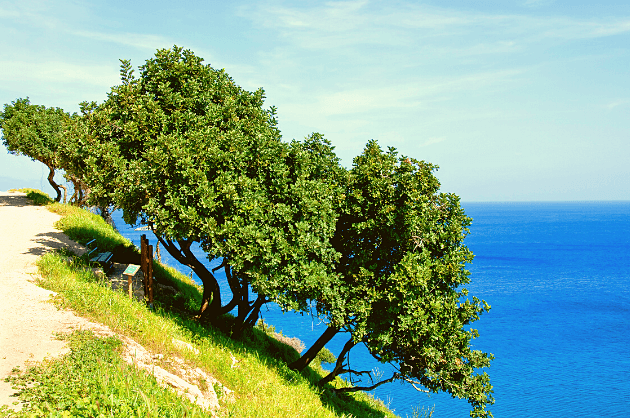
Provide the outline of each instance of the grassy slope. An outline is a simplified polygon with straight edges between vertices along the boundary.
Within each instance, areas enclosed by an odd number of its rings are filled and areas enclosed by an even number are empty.
[[[363,393],[336,396],[330,390],[318,388],[314,384],[324,373],[319,366],[297,374],[287,367],[287,363],[298,355],[294,349],[275,340],[259,329],[255,329],[238,341],[230,338],[219,330],[204,326],[192,318],[200,299],[199,288],[185,276],[170,268],[156,267],[156,279],[179,290],[177,295],[156,293],[155,310],[150,310],[143,304],[131,300],[122,293],[113,291],[98,281],[83,260],[67,253],[50,253],[40,259],[41,286],[58,293],[55,303],[73,310],[82,316],[107,325],[115,331],[134,339],[151,351],[164,354],[165,363],[172,354],[183,358],[194,367],[201,367],[235,392],[234,403],[223,402],[220,416],[241,417],[396,417],[382,403]],[[38,191],[24,190],[35,203],[48,205],[50,210],[64,216],[56,226],[78,242],[84,243],[93,238],[97,239],[99,248],[112,248],[119,244],[128,245],[128,241],[117,233],[98,216],[71,206],[52,203]],[[200,350],[198,354],[176,348],[172,343],[172,337],[191,343]],[[178,399],[177,411],[189,410],[188,416],[196,415],[192,406],[186,400]],[[139,411],[128,416],[167,416],[164,412],[159,413],[148,410]],[[129,397],[137,399],[141,391],[131,390]],[[238,367],[232,368],[232,355],[239,360]],[[125,371],[112,380],[125,381]],[[175,406],[170,399],[165,405]]]

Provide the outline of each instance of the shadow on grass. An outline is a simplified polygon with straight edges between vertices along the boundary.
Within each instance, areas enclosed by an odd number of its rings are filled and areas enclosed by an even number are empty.
[[[50,204],[54,202],[49,195],[37,189],[25,188],[21,189],[12,189],[8,192],[17,192],[26,194],[28,200],[24,200],[24,196],[19,195],[7,196],[0,196],[0,205],[14,206],[19,207],[30,205],[37,205],[41,206]]]
[[[6,195],[0,196],[0,206],[6,206],[19,207],[32,206],[33,204],[22,195],[19,195]]]
[[[231,338],[229,331],[233,318],[229,315],[222,317],[220,323],[213,326],[202,323],[194,317],[202,300],[199,288],[178,278],[178,273],[173,269],[154,262],[154,273],[157,284],[154,295],[154,310],[155,314],[165,317],[192,333],[194,339],[210,339],[215,343],[235,352],[247,352],[259,358],[262,364],[271,369],[289,385],[293,385],[306,381],[320,397],[321,402],[338,416],[373,417],[383,417],[383,412],[366,400],[359,400],[348,394],[335,394],[329,385],[323,389],[316,386],[322,375],[310,368],[300,373],[289,369],[288,363],[298,358],[299,354],[294,348],[277,340],[258,328],[248,330],[238,339]],[[99,251],[113,251],[115,261],[124,263],[139,260],[138,249],[116,232],[99,216],[72,207],[67,215],[56,225],[73,240],[83,244],[95,238]],[[60,213],[68,209],[59,209]]]
[[[366,400],[355,399],[352,395],[343,393],[337,395],[332,389],[332,384],[327,384],[323,389],[316,385],[323,376],[308,366],[303,372],[292,371],[287,365],[298,358],[300,354],[292,347],[277,340],[263,331],[257,328],[246,330],[239,339],[234,339],[229,336],[230,323],[235,319],[228,314],[222,317],[223,324],[216,326],[203,324],[192,318],[192,312],[172,311],[163,308],[163,312],[179,326],[188,330],[197,338],[203,339],[208,338],[228,349],[237,352],[244,351],[255,354],[259,360],[284,380],[286,385],[296,385],[305,381],[312,386],[314,392],[318,393],[322,403],[339,416],[370,417],[384,417],[383,412],[372,405]],[[158,303],[162,303],[159,297]]]

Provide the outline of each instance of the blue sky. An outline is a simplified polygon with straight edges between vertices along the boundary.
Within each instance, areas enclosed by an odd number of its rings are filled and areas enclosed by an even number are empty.
[[[394,146],[403,154],[438,164],[442,190],[460,195],[464,201],[561,200],[630,200],[630,2],[612,1],[601,2],[533,0],[509,1],[342,1],[320,2],[292,1],[191,1],[178,3],[158,1],[0,1],[0,105],[28,95],[33,103],[77,111],[80,100],[102,101],[111,86],[119,83],[119,58],[130,59],[137,68],[158,49],[177,45],[190,48],[215,68],[224,68],[244,89],[266,88],[267,104],[276,106],[284,139],[301,138],[316,130],[332,141],[347,167],[369,139],[377,139],[382,146]],[[0,146],[0,189],[18,186],[47,187],[43,165],[10,155]]]

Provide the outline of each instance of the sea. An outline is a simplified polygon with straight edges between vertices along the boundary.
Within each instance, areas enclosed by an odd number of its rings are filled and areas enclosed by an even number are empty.
[[[494,354],[495,358],[487,369],[494,391],[495,404],[489,407],[495,417],[525,418],[538,417],[630,417],[630,202],[464,202],[462,206],[473,221],[466,243],[476,256],[469,267],[472,282],[466,286],[470,293],[488,302],[492,309],[472,325],[481,335],[473,341],[473,348]],[[433,410],[433,418],[468,417],[470,409],[467,401],[453,398],[446,394],[424,394],[407,384],[388,383],[371,392],[401,417],[422,416],[421,411]],[[262,310],[263,319],[285,335],[299,337],[309,347],[323,331],[325,324],[309,315],[282,311],[272,304]],[[375,362],[364,348],[352,353],[350,359],[353,369],[375,370],[387,377],[388,368]],[[147,233],[154,246],[156,241],[152,234],[123,223],[120,211],[113,216],[117,229],[138,246],[141,233]],[[339,334],[326,346],[335,354],[339,353],[348,336]],[[162,261],[189,275],[190,269],[178,263],[162,250]],[[197,248],[200,260],[204,254]]]

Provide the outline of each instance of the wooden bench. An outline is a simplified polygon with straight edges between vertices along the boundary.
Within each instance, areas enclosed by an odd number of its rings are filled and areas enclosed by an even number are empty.
[[[96,244],[96,239],[92,239],[92,240],[85,244],[89,251],[85,255],[86,259],[88,259],[90,263],[96,264],[102,267],[105,273],[110,270],[113,266],[113,253],[109,252],[98,252],[98,248]]]

